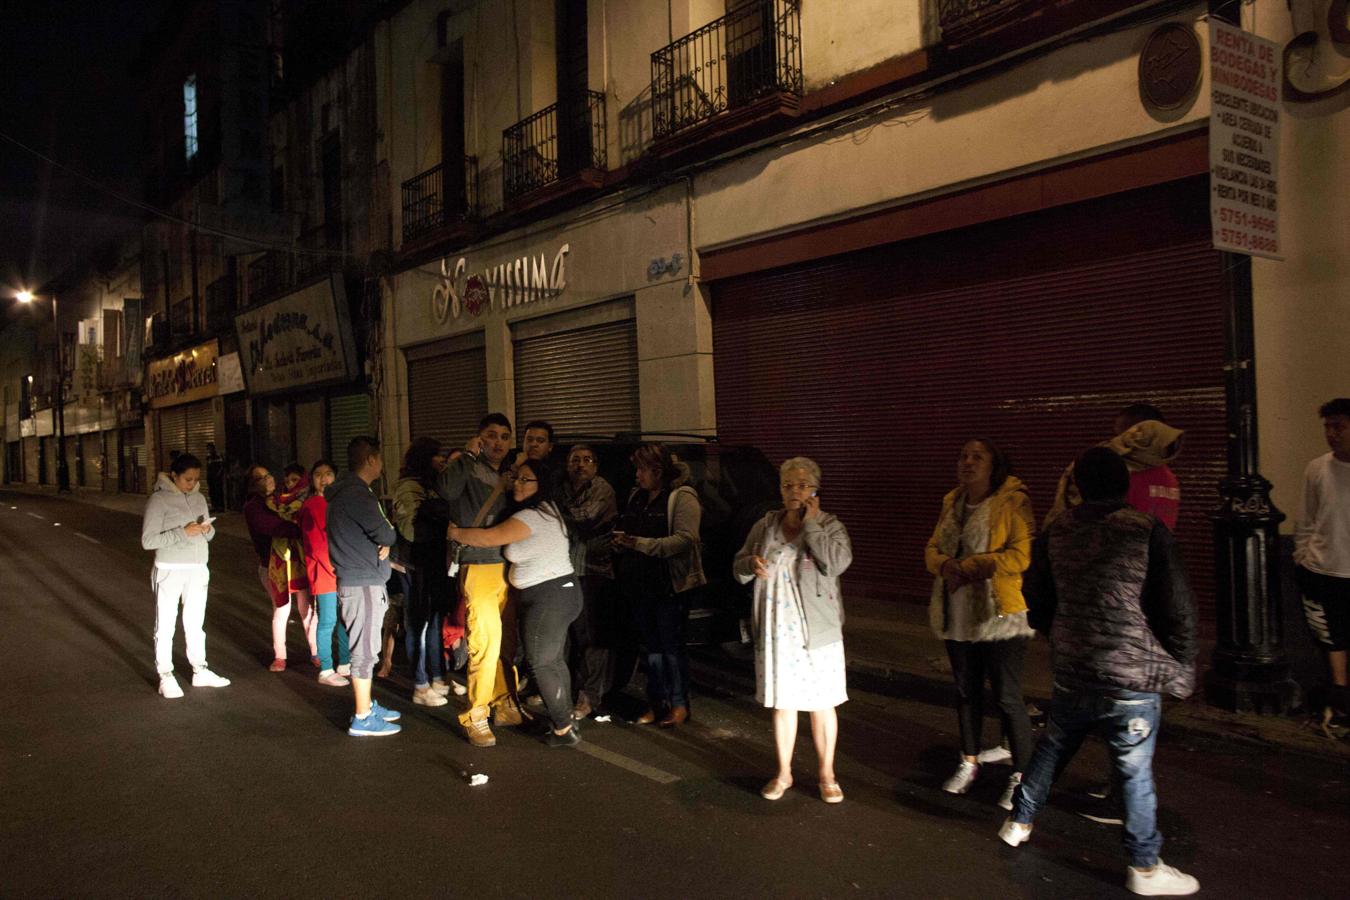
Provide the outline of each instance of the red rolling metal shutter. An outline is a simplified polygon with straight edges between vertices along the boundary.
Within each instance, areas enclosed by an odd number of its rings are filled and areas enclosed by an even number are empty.
[[[1117,408],[1136,399],[1157,404],[1186,435],[1183,453],[1174,468],[1184,492],[1177,532],[1202,607],[1213,607],[1213,549],[1208,513],[1218,502],[1216,483],[1225,474],[1222,275],[1219,254],[1210,249],[1207,195],[1203,179],[1192,179],[718,283],[714,289],[714,342],[719,436],[727,443],[759,445],[775,462],[800,453],[823,466],[822,502],[848,525],[857,555],[846,579],[853,591],[912,600],[926,600],[932,583],[921,558],[945,493],[955,485],[955,459],[964,439],[982,435],[1001,443],[1031,491],[1038,522],[1050,505],[1059,473],[1080,451],[1109,436]]]

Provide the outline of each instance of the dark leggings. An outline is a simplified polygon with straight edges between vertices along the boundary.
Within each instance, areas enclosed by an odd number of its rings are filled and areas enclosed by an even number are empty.
[[[689,707],[689,663],[685,645],[685,625],[689,611],[688,598],[684,593],[671,596],[647,596],[638,601],[637,612],[642,638],[647,650],[647,696],[653,709],[664,707]]]
[[[566,729],[572,722],[572,701],[570,677],[565,655],[568,628],[582,611],[582,596],[577,577],[569,575],[520,590],[518,601],[521,635],[525,653],[554,730]]]
[[[1014,772],[1024,772],[1033,751],[1031,727],[1022,691],[1021,678],[1028,638],[1017,638],[1008,640],[984,642],[945,641],[958,693],[958,715],[962,753],[966,756],[977,756],[981,749],[984,706],[984,683],[987,677],[991,685],[1004,731],[1009,740]]]

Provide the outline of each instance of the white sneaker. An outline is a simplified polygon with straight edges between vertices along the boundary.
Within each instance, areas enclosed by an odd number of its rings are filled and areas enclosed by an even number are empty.
[[[997,805],[1010,812],[1013,808],[1013,800],[1016,789],[1021,783],[1022,779],[1021,773],[1013,773],[1010,777],[1003,792],[1000,797]]]
[[[443,697],[448,696],[451,689],[448,683],[440,679],[433,679],[430,684],[431,690]]]
[[[428,687],[417,689],[412,693],[412,701],[416,704],[431,707],[438,707],[447,705],[449,702],[446,697],[436,692],[432,687]]]
[[[458,681],[452,679],[449,683],[454,694],[460,697],[467,695],[468,691],[466,686]]]
[[[344,677],[350,678],[351,672],[351,668],[350,664],[339,664],[336,669],[337,674]]]
[[[997,833],[1000,839],[1010,846],[1015,847],[1029,839],[1032,829],[1031,824],[1022,824],[1014,822],[1009,817]]]
[[[957,770],[943,785],[943,791],[954,794],[962,794],[966,793],[977,777],[979,766],[962,758],[960,765]]]
[[[184,693],[176,678],[173,674],[161,675],[158,689],[158,693],[163,697],[167,699],[178,699],[183,697]]]
[[[1181,896],[1197,893],[1200,887],[1197,879],[1178,870],[1159,859],[1153,869],[1141,869],[1129,866],[1127,870],[1127,889],[1135,894],[1153,896]]]
[[[205,668],[193,672],[192,685],[195,687],[206,687],[219,688],[229,686],[232,682],[228,679],[220,676],[209,669]]]
[[[977,757],[977,762],[981,764],[993,764],[1007,762],[1011,760],[1011,753],[1009,748],[1001,745],[980,752]]]

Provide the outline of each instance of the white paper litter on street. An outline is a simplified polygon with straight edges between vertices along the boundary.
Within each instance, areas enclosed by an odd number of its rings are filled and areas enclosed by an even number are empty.
[[[487,784],[490,778],[485,774],[477,773],[469,776],[468,781],[471,786],[479,786]]]
[[[598,723],[607,723],[611,722],[612,718],[610,715],[598,715],[594,717],[594,721]]]

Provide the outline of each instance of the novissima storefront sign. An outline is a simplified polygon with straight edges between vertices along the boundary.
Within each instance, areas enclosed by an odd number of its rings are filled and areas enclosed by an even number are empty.
[[[295,292],[263,306],[236,316],[235,323],[239,340],[241,365],[250,394],[257,395],[303,387],[321,386],[351,380],[355,375],[355,353],[341,278],[334,277]]]
[[[476,317],[493,308],[503,310],[523,304],[561,295],[566,287],[566,259],[570,251],[570,244],[563,244],[555,253],[550,264],[547,254],[527,255],[469,274],[467,258],[461,257],[451,265],[449,256],[441,260],[439,282],[431,291],[431,304],[434,318],[439,322],[460,318],[464,312]]]

